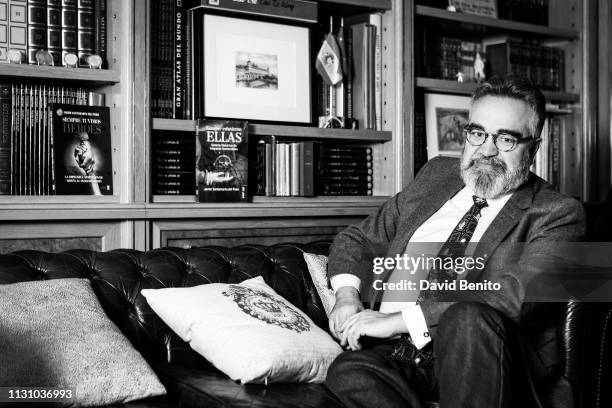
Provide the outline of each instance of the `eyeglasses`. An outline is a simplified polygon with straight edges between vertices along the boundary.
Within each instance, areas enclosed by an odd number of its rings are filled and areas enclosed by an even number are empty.
[[[513,135],[506,133],[488,133],[480,129],[472,128],[468,125],[463,130],[464,136],[469,143],[474,146],[479,146],[485,143],[486,139],[491,136],[495,145],[499,151],[508,152],[513,150],[521,143],[527,143],[533,141],[539,141],[541,138],[519,138]]]

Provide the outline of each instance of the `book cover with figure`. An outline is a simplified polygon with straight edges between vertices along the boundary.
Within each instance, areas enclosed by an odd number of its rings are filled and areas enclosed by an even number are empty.
[[[196,134],[196,194],[199,202],[243,202],[247,201],[248,175],[248,123],[244,121],[222,120],[213,120],[199,119]]]
[[[112,155],[109,111],[108,107],[61,104],[53,104],[51,109],[52,113],[53,129],[54,170],[57,195],[113,195],[112,176]]]

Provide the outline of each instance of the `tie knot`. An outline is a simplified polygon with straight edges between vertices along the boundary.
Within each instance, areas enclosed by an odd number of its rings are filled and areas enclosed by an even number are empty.
[[[474,203],[474,205],[480,209],[484,208],[488,206],[488,204],[485,198],[482,198],[475,195],[472,196]]]

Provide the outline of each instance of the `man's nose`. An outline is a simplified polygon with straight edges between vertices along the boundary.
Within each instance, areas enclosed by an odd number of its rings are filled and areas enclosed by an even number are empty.
[[[486,139],[484,143],[480,146],[479,151],[483,156],[488,157],[496,156],[499,152],[494,142],[494,137],[490,134]]]

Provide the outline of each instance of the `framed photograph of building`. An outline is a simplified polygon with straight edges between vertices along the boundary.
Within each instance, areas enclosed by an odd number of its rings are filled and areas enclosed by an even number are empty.
[[[309,32],[309,28],[206,14],[203,17],[204,45],[204,61],[202,65],[204,72],[204,116],[209,117],[304,123],[311,122],[311,87]]]
[[[447,156],[456,157],[460,156],[463,148],[464,139],[462,134],[463,128],[467,122],[469,117],[470,97],[441,94],[425,93],[425,117],[428,159],[438,156]]]

